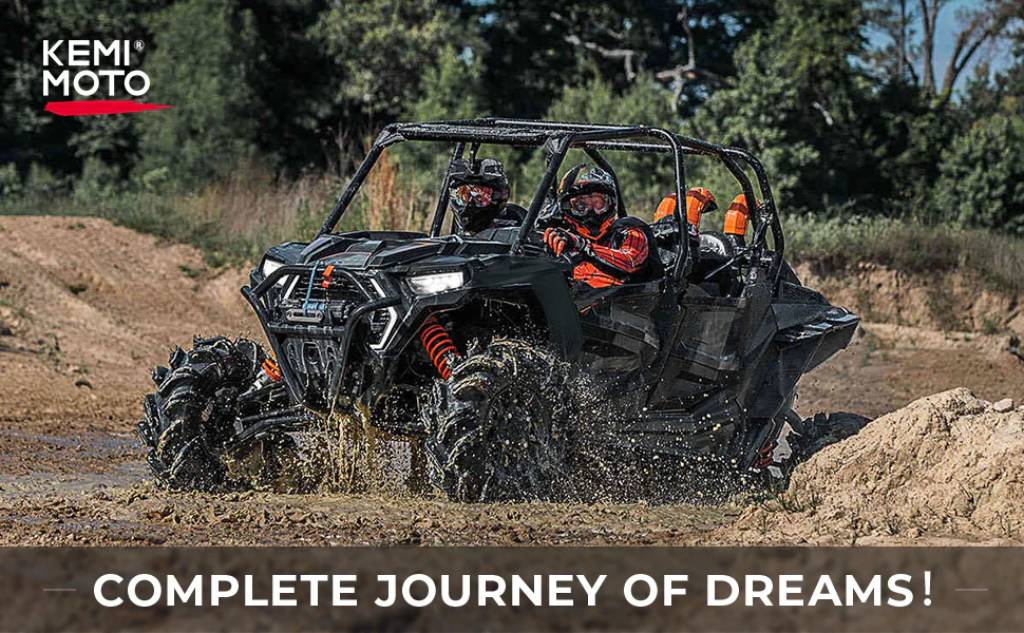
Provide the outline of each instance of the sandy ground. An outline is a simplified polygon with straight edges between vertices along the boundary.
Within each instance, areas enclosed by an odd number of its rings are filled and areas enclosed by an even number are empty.
[[[1022,463],[1021,417],[1014,409],[996,413],[990,403],[1005,398],[1024,400],[1024,362],[1006,350],[1017,318],[1015,297],[972,298],[961,324],[978,332],[939,331],[942,306],[902,307],[890,323],[866,323],[850,348],[804,379],[796,408],[805,416],[821,411],[850,411],[874,417],[894,411],[854,438],[826,450],[798,469],[791,491],[774,501],[718,505],[574,504],[455,505],[433,497],[328,494],[294,495],[249,492],[213,495],[167,493],[150,485],[133,430],[143,394],[152,387],[147,374],[177,344],[187,345],[193,333],[260,336],[238,292],[244,273],[208,270],[194,249],[161,242],[96,219],[0,217],[0,476],[0,544],[664,544],[912,542],[1017,542],[1022,539],[1019,472],[1009,466]],[[869,270],[857,287],[890,289],[885,271]],[[883,501],[899,507],[891,516],[874,516],[865,509]],[[963,388],[898,410],[921,397],[956,388]],[[914,493],[895,493],[909,482],[923,482]],[[900,296],[914,297],[905,278]],[[876,302],[870,313],[886,316]],[[856,293],[846,302],[856,309]],[[958,302],[955,291],[942,296]]]

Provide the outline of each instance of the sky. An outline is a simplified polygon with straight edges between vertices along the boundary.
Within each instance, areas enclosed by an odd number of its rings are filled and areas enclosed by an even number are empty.
[[[980,0],[952,0],[939,15],[935,51],[934,67],[937,81],[941,82],[943,73],[954,48],[956,37],[959,31],[957,13],[963,9],[968,9],[981,4]],[[1004,47],[991,56],[990,63],[992,72],[996,72],[1009,66],[1012,60],[1009,49]],[[959,84],[963,86],[963,81],[973,75],[973,70],[977,63],[985,59],[985,50],[980,50],[972,59],[971,63],[959,77]],[[869,40],[880,43],[883,38],[879,33],[869,33]]]

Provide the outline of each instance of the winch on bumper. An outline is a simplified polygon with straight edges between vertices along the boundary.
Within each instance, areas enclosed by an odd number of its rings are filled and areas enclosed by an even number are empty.
[[[378,281],[368,277],[362,278],[349,270],[318,262],[310,265],[284,265],[270,272],[254,287],[244,287],[241,292],[253,307],[281,368],[282,375],[293,401],[306,403],[311,408],[329,408],[339,391],[352,355],[351,342],[356,331],[363,326],[370,328],[369,345],[371,349],[382,349],[399,318],[395,306],[401,302],[400,296],[386,296]]]

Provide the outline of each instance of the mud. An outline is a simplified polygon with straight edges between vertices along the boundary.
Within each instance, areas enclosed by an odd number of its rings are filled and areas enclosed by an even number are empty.
[[[872,423],[860,435],[826,450],[798,469],[791,492],[771,501],[738,500],[723,505],[571,504],[455,505],[432,496],[324,493],[300,495],[254,492],[207,495],[170,493],[151,486],[133,430],[151,368],[195,333],[260,336],[237,290],[246,277],[241,270],[209,270],[195,249],[164,243],[96,219],[0,217],[0,544],[605,544],[679,544],[845,542],[1021,542],[1024,518],[1020,502],[1020,415],[1017,411],[999,413],[983,403],[1009,398],[1024,402],[1024,363],[1009,350],[1017,325],[1016,298],[993,294],[985,299],[947,292],[954,302],[971,301],[971,319],[956,323],[965,331],[943,330],[932,306],[907,303],[927,280],[905,280],[891,300],[904,302],[887,315],[874,295],[839,297],[855,311],[869,298],[868,315],[890,321],[866,323],[850,348],[803,380],[797,408],[805,416],[820,411],[849,411],[875,416],[896,411]],[[897,410],[926,395],[962,387],[967,388],[919,401],[902,412]],[[896,517],[876,516],[868,511],[885,503]],[[809,270],[828,291],[839,282]]]

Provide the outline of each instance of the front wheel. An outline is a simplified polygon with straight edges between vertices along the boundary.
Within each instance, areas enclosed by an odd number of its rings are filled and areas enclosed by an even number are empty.
[[[219,490],[275,482],[284,471],[295,467],[295,442],[286,434],[269,434],[233,449],[236,433],[235,420],[245,415],[273,412],[288,403],[282,388],[265,388],[244,402],[238,397],[250,389],[267,355],[258,344],[246,339],[230,340],[224,337],[196,338],[188,352],[178,348],[171,354],[168,367],[157,367],[152,374],[157,390],[145,397],[143,419],[137,424],[137,431],[148,451],[147,462],[159,485],[176,490]]]
[[[551,498],[563,482],[566,456],[566,435],[571,413],[567,365],[550,352],[525,341],[504,339],[493,341],[487,348],[469,357],[455,367],[450,379],[436,384],[422,413],[427,435],[424,444],[431,482],[453,500],[468,502],[516,501]]]

